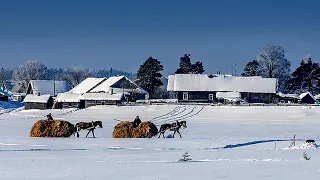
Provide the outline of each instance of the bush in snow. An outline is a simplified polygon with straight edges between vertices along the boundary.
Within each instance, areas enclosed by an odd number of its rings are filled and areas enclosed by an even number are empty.
[[[190,158],[189,159],[190,155],[188,153],[188,151],[186,152],[181,156],[184,158],[179,159],[179,162],[185,162],[193,160]]]

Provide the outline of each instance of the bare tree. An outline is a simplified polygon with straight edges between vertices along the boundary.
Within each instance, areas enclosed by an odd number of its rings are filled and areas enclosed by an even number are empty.
[[[91,76],[93,76],[92,72],[88,69],[84,69],[76,67],[77,68],[69,68],[65,70],[65,73],[61,79],[67,81],[67,82],[72,89],[74,87],[83,81],[85,79]]]
[[[13,79],[15,84],[14,86],[14,90],[17,92],[25,92],[27,88],[28,84],[30,80],[40,80],[47,79],[47,67],[43,64],[37,61],[33,60],[29,60],[22,65],[15,69],[13,75]]]
[[[282,46],[276,45],[267,45],[258,55],[257,59],[259,64],[259,74],[267,78],[277,78],[278,80],[278,90],[282,91],[286,91],[286,87],[287,83],[290,78],[290,68],[291,64],[285,56],[284,50]]]

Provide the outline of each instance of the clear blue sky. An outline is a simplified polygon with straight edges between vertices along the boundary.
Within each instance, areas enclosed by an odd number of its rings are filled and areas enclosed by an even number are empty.
[[[17,0],[13,1],[0,1],[0,66],[13,68],[28,60],[37,60],[50,67],[70,67],[74,66],[90,68],[114,68],[121,69],[131,72],[136,72],[142,62],[150,55],[160,60],[163,64],[165,69],[164,74],[169,74],[176,70],[180,56],[186,53],[190,53],[193,61],[201,60],[207,73],[214,73],[219,70],[224,73],[231,73],[233,64],[237,64],[237,72],[242,71],[245,63],[254,58],[265,44],[278,44],[284,46],[287,58],[292,62],[292,68],[296,67],[304,56],[311,54],[313,59],[319,63],[320,57],[320,3],[316,0],[264,0],[210,0],[205,1],[193,0],[176,1],[172,0],[103,0],[52,1],[46,0]]]

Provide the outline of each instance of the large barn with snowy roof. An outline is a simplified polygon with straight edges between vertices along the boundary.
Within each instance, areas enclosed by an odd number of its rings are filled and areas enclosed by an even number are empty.
[[[91,106],[100,105],[116,105],[124,101],[130,101],[136,99],[144,98],[145,95],[149,93],[145,91],[145,90],[139,87],[133,82],[125,76],[116,76],[108,78],[88,78],[72,89],[68,92],[59,94],[56,100],[56,108],[86,108]]]
[[[218,98],[240,98],[245,100],[250,103],[273,103],[273,97],[276,93],[277,87],[277,78],[263,78],[258,76],[250,77],[239,77],[227,75],[219,75],[197,74],[176,74],[169,76],[167,89],[173,97],[171,98],[176,98],[180,102],[212,102],[217,101]]]

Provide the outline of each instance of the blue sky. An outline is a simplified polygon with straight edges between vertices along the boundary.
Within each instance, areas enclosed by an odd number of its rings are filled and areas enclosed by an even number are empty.
[[[165,68],[164,75],[174,72],[178,65],[179,57],[186,53],[190,53],[193,61],[202,61],[207,73],[214,73],[219,70],[224,73],[232,73],[237,66],[237,73],[242,71],[245,64],[256,57],[257,53],[267,44],[278,44],[284,47],[287,57],[292,63],[292,70],[296,67],[304,56],[311,54],[314,61],[319,62],[320,54],[320,2],[313,0],[298,1],[276,0],[261,1],[255,0],[224,0],[208,1],[187,0],[181,1],[165,0],[159,1],[147,0],[89,1],[85,0],[69,1],[55,0],[57,1],[35,0],[24,1],[23,0],[0,2],[0,54],[1,66],[12,68],[16,67],[27,60],[37,60],[50,67],[57,67],[114,68],[135,72],[143,61],[149,56],[153,56],[161,61]]]

